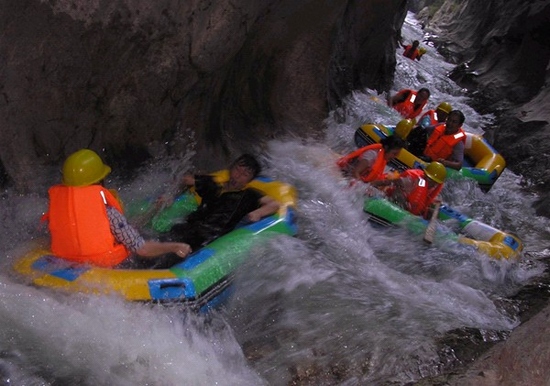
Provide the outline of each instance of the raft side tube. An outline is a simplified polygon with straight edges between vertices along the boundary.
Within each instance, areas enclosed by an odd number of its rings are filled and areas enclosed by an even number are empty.
[[[456,242],[473,247],[477,250],[495,259],[503,258],[508,259],[517,258],[523,249],[523,245],[520,239],[515,235],[501,231],[488,225],[472,219],[443,204],[437,217],[442,221],[449,220],[457,220],[460,228],[459,235],[443,225],[437,227],[437,237]],[[401,226],[416,234],[424,233],[428,222],[419,216],[415,216],[384,198],[378,197],[366,197],[363,210],[371,216],[370,220],[374,219],[376,223],[386,225],[396,225]]]

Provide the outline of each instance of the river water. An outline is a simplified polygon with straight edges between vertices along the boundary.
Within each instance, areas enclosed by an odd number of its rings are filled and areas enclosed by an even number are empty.
[[[300,193],[297,237],[282,236],[256,248],[235,279],[235,293],[225,308],[208,315],[194,315],[178,309],[128,303],[109,297],[65,296],[27,285],[9,271],[14,259],[35,244],[42,244],[45,233],[37,221],[47,204],[45,193],[22,196],[6,190],[1,196],[0,251],[4,257],[0,285],[0,376],[4,385],[287,385],[293,380],[303,384],[330,385],[399,385],[438,374],[457,361],[451,348],[442,347],[441,341],[458,329],[477,331],[487,340],[499,338],[519,324],[518,309],[510,298],[540,277],[546,267],[535,252],[545,255],[550,221],[536,216],[530,205],[537,197],[525,191],[523,178],[506,170],[489,193],[483,193],[469,181],[449,182],[442,193],[443,201],[465,213],[495,227],[520,235],[527,251],[519,262],[496,261],[456,245],[427,245],[406,230],[374,228],[362,211],[361,188],[347,188],[334,167],[335,155],[354,149],[353,133],[364,122],[396,124],[400,116],[376,100],[374,90],[353,93],[341,111],[333,112],[319,128],[325,132],[324,140],[287,138],[272,141],[261,151],[266,175],[294,184]],[[445,76],[453,68],[431,48],[419,63],[411,61],[398,54],[394,92],[402,88],[428,87],[432,92],[430,107],[446,100],[466,114],[465,130],[480,133],[494,121],[492,115],[480,115],[470,107],[467,94]],[[120,184],[122,199],[129,200],[152,196],[171,186],[171,176],[193,165],[192,151],[175,160],[161,157],[129,182],[113,176],[112,185]],[[423,37],[411,14],[402,29],[405,43]],[[58,171],[48,170],[42,173],[55,181]]]

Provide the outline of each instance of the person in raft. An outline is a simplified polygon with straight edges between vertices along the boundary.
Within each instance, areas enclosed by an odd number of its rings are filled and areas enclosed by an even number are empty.
[[[445,123],[449,113],[453,110],[451,104],[447,102],[441,102],[435,109],[431,109],[425,112],[421,117],[419,121],[418,125],[424,128],[428,126],[434,126],[438,124]]]
[[[406,89],[401,90],[387,100],[387,104],[401,114],[403,118],[410,119],[414,119],[420,114],[427,103],[431,93],[427,88],[422,88],[417,91]]]
[[[438,105],[436,109],[431,109],[424,113],[419,120],[418,126],[412,129],[409,136],[407,137],[408,149],[411,153],[417,156],[422,156],[427,143],[427,135],[426,128],[432,126],[445,123],[449,114],[452,110],[452,106],[447,102],[443,102]]]
[[[422,55],[419,48],[419,44],[420,44],[418,40],[414,40],[412,44],[413,45],[407,45],[401,44],[401,45],[404,49],[403,56],[404,56],[412,60],[420,60]]]
[[[386,164],[396,158],[401,150],[407,143],[398,135],[392,135],[382,139],[379,143],[368,145],[354,151],[338,159],[337,164],[342,171],[353,178],[368,183],[377,180],[387,178],[384,172]],[[412,120],[401,120],[396,127],[396,132],[406,131],[412,128]]]
[[[158,268],[157,257],[180,261],[192,251],[187,243],[146,240],[128,223],[116,194],[103,186],[103,182],[112,169],[105,165],[97,153],[88,149],[81,149],[70,155],[63,164],[62,175],[62,183],[51,187],[48,191],[49,197],[49,209],[42,219],[47,220],[51,238],[51,249],[54,255],[70,261],[102,267],[119,268]]]
[[[188,188],[194,187],[196,192],[201,198],[201,202],[197,210],[189,215],[184,222],[173,226],[167,235],[167,239],[187,242],[195,250],[231,231],[244,219],[251,222],[256,222],[264,217],[275,213],[279,208],[279,202],[264,194],[246,185],[259,175],[261,171],[261,166],[255,157],[249,154],[243,154],[231,163],[229,170],[229,179],[224,182],[216,182],[213,176],[187,173],[183,176],[183,184]]]
[[[466,138],[466,134],[462,128],[465,118],[464,114],[459,110],[452,110],[449,114],[445,122],[434,126],[427,126],[423,131],[425,140],[409,147],[410,152],[427,162],[436,161],[440,162],[445,166],[456,170],[460,170],[463,164]]]
[[[431,205],[437,202],[437,198],[443,187],[446,176],[446,169],[440,162],[433,162],[427,165],[425,169],[408,169],[402,172],[398,178],[382,180],[372,182],[372,185],[381,188],[386,187],[384,190],[388,198],[413,214],[421,216],[427,219],[431,214]]]

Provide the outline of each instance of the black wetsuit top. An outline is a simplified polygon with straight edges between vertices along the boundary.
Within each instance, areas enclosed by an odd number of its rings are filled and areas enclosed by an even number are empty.
[[[184,224],[176,224],[171,230],[171,239],[188,243],[195,250],[216,238],[231,231],[248,213],[261,207],[260,201],[263,196],[261,192],[251,188],[235,191],[228,191],[222,192],[222,186],[216,183],[211,175],[195,175],[195,188],[197,193],[202,199],[201,203],[196,211],[189,215]]]

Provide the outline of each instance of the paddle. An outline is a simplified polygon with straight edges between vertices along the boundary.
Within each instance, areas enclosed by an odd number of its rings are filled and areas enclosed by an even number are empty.
[[[433,210],[430,220],[425,232],[423,240],[428,243],[431,244],[433,241],[437,224],[437,219],[439,211],[441,204],[440,202],[437,202],[434,207]]]

